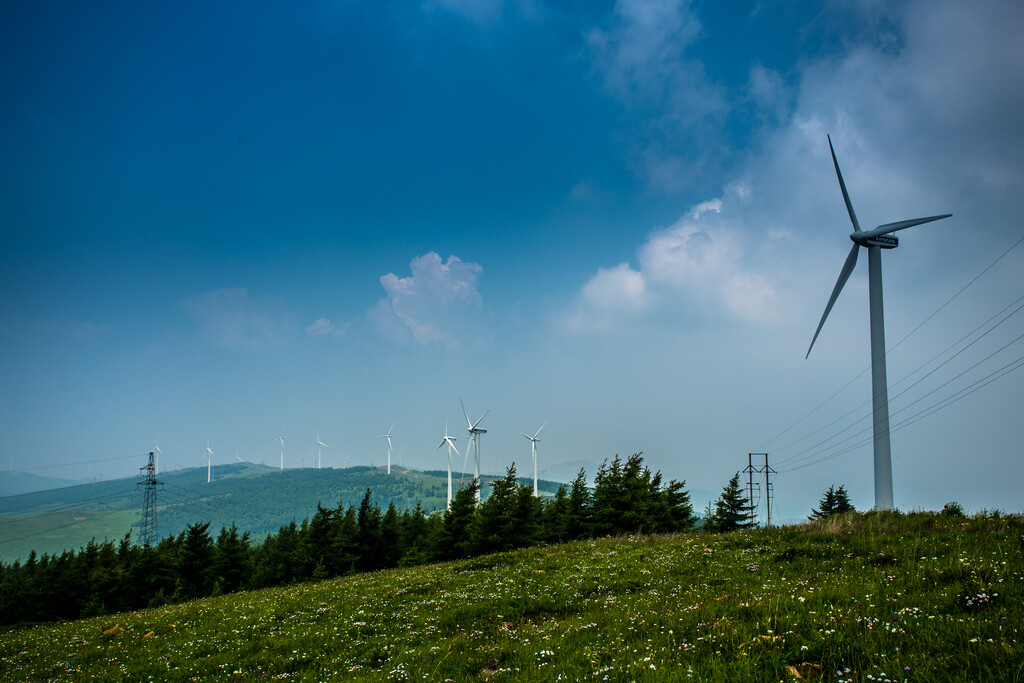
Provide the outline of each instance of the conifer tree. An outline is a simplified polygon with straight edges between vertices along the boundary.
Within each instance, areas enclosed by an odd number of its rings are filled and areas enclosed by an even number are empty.
[[[451,505],[445,513],[443,519],[443,526],[438,536],[437,556],[443,559],[455,559],[467,557],[471,554],[473,530],[475,525],[477,509],[476,494],[480,487],[479,481],[475,479],[472,483],[458,490],[452,500]]]
[[[826,518],[836,514],[841,514],[855,510],[844,487],[841,484],[837,490],[831,485],[820,500],[817,508],[812,508],[811,514],[808,519],[813,520]]]
[[[588,489],[585,469],[581,468],[576,478],[571,485],[569,499],[569,512],[566,524],[567,540],[582,538],[591,534],[592,526],[592,492]]]
[[[713,523],[713,531],[725,532],[750,528],[756,524],[752,514],[754,509],[749,499],[743,495],[743,490],[739,483],[739,472],[737,471],[724,488],[722,493],[716,502]]]

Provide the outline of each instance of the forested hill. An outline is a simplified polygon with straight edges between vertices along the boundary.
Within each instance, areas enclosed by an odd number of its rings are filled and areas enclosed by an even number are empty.
[[[161,473],[157,479],[164,484],[157,489],[159,536],[178,535],[192,522],[210,522],[213,529],[234,525],[257,539],[294,520],[301,521],[315,514],[317,503],[332,507],[341,503],[358,505],[368,488],[372,490],[374,503],[385,509],[392,501],[400,510],[414,507],[418,501],[427,512],[444,508],[446,492],[446,473],[416,471],[393,466],[390,477],[383,468],[355,467],[340,469],[276,469],[246,462],[212,467],[212,480],[208,485],[206,468],[193,468]],[[125,478],[0,498],[0,560],[9,562],[27,557],[30,551],[55,554],[84,546],[91,538],[119,540],[131,529],[137,537],[143,504],[143,491],[137,486],[138,478]],[[553,493],[557,483],[540,482],[540,491]],[[470,476],[458,475],[455,479],[468,481]]]

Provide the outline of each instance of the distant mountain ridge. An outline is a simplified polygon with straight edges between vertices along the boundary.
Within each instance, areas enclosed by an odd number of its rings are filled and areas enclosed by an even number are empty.
[[[84,482],[42,476],[26,472],[0,472],[0,497],[19,495],[28,493],[77,485]]]

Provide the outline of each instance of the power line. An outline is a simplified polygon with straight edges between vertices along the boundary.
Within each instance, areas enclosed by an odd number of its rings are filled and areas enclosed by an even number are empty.
[[[954,354],[916,381],[895,395],[889,400],[889,404],[916,386],[984,338],[1017,313],[1024,309],[1024,303],[1015,309]],[[958,345],[1017,303],[1024,299],[1023,295],[1015,301],[931,358],[893,385],[898,386],[913,376]],[[804,454],[817,448],[837,437],[871,414],[859,416],[852,424],[796,454],[781,459],[780,463],[784,464],[790,462]],[[817,434],[863,409],[871,401],[865,401],[838,418],[806,436],[781,448],[783,450]],[[985,358],[982,362],[998,352],[997,351]],[[980,362],[974,365],[969,370],[977,366]],[[921,398],[927,397],[933,391]],[[961,376],[965,371],[956,376]]]
[[[69,467],[121,460],[131,459],[141,457],[145,454],[137,454],[135,455],[121,456],[68,463],[55,464],[15,469],[9,470],[12,472],[27,472],[48,469],[52,469]]]
[[[982,378],[944,398],[924,408],[917,413],[906,418],[892,427],[890,431],[897,431],[929,416],[934,413],[955,403],[987,385],[1024,366],[1024,354]],[[783,470],[786,473],[812,466],[850,452],[871,442],[870,436],[838,452]],[[933,393],[942,387],[938,387],[927,395]],[[949,381],[954,381],[964,373]],[[990,358],[992,354],[978,363]],[[859,433],[864,433],[868,429],[864,429]],[[841,445],[836,443],[832,448]],[[898,412],[905,410],[908,406]],[[941,386],[946,386],[948,382]]]
[[[947,300],[887,351],[886,355],[897,348],[942,310],[970,287],[1000,261],[1024,241],[1024,237],[1021,237]],[[823,401],[810,411],[768,440],[761,445],[762,450],[779,438],[793,429],[830,402],[869,370],[873,367],[869,365],[838,390]],[[798,443],[809,437],[803,437],[794,443]]]

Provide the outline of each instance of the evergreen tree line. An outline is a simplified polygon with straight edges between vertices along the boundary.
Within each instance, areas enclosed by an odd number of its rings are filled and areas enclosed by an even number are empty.
[[[120,541],[91,542],[79,550],[38,557],[34,551],[24,563],[0,564],[0,624],[68,619],[144,608],[232,592],[328,578],[352,573],[463,558],[540,544],[627,533],[666,533],[690,530],[696,521],[685,482],[663,482],[661,472],[650,472],[639,453],[623,460],[618,457],[599,466],[592,489],[583,470],[548,501],[535,496],[531,486],[518,482],[514,464],[504,478],[492,481],[490,495],[480,502],[478,480],[458,490],[446,512],[427,514],[420,505],[400,512],[392,502],[383,512],[367,489],[359,506],[339,504],[331,509],[318,504],[313,517],[286,525],[256,544],[233,524],[214,536],[208,522],[190,524],[179,535],[166,537],[153,547],[133,544],[130,533]]]

